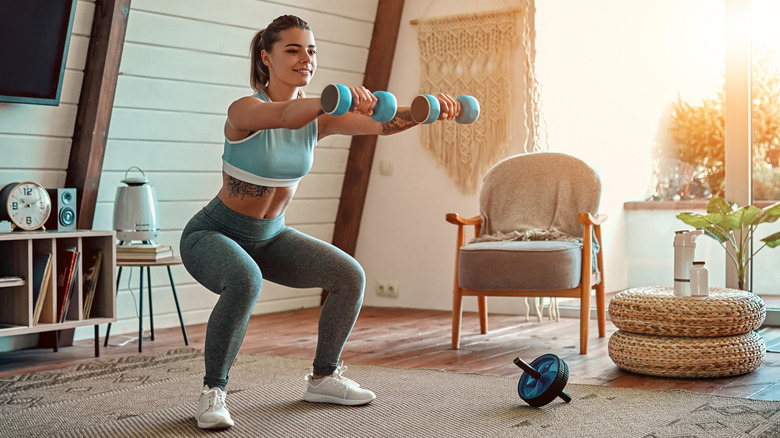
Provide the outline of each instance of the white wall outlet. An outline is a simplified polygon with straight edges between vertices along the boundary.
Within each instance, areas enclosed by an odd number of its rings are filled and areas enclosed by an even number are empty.
[[[397,298],[399,297],[399,283],[397,282],[396,282],[391,281],[387,282],[387,295],[388,297]]]
[[[375,286],[376,294],[379,296],[387,296],[388,292],[388,286],[387,282],[383,281],[377,281]]]
[[[387,297],[392,298],[398,298],[399,294],[399,283],[397,282],[380,280],[376,282],[375,289],[377,296]]]

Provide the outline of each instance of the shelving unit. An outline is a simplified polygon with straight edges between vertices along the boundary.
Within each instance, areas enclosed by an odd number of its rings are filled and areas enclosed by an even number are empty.
[[[0,337],[61,330],[90,325],[95,325],[95,355],[99,356],[98,324],[116,322],[115,233],[111,231],[78,230],[70,232],[38,231],[0,233],[0,277],[19,277],[23,280],[0,285]],[[77,264],[75,291],[69,303],[65,322],[58,321],[57,299],[68,291],[57,286],[57,278],[60,271],[57,254],[65,248],[74,248],[81,253]],[[52,253],[51,265],[53,286],[50,293],[45,296],[39,322],[34,325],[33,256],[37,253]],[[103,254],[96,290],[89,318],[83,316],[83,304],[87,294],[83,283],[88,261],[83,255],[100,249]]]

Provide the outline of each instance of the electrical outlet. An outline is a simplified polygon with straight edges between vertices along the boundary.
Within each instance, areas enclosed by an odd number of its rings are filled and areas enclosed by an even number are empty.
[[[397,298],[399,297],[399,286],[398,282],[389,281],[388,283],[387,281],[387,295],[388,297]]]
[[[394,298],[398,298],[399,294],[399,286],[398,282],[380,280],[376,282],[375,289],[378,296]]]

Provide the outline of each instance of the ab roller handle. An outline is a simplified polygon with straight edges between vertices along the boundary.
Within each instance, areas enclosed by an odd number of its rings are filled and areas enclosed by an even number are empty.
[[[412,101],[411,110],[412,119],[417,123],[426,124],[430,124],[438,120],[441,110],[440,104],[438,100],[435,96],[428,94],[423,94],[418,96]],[[455,98],[461,105],[461,110],[454,120],[461,124],[469,124],[473,123],[478,119],[480,112],[479,102],[472,96],[466,95],[462,95]]]
[[[345,114],[352,108],[352,95],[349,88],[340,84],[329,84],[323,91],[321,95],[321,104],[323,111],[327,114],[338,116]],[[377,100],[371,119],[379,122],[388,122],[394,118],[397,110],[397,101],[393,94],[383,91],[376,91],[373,93]]]

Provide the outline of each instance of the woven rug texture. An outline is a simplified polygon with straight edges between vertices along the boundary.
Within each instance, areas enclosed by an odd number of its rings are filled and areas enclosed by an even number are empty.
[[[199,430],[193,417],[203,376],[203,353],[197,349],[183,348],[152,355],[135,355],[56,370],[0,379],[0,437],[194,437],[203,436],[236,437],[615,437],[780,437],[780,402],[725,397],[681,391],[652,391],[569,384],[566,389],[573,399],[568,405],[559,399],[542,408],[531,408],[517,396],[517,379],[429,370],[398,369],[374,366],[348,366],[347,376],[376,392],[378,399],[365,407],[349,407],[307,403],[302,400],[311,361],[240,353],[231,371],[227,403],[237,426],[220,432]]]

